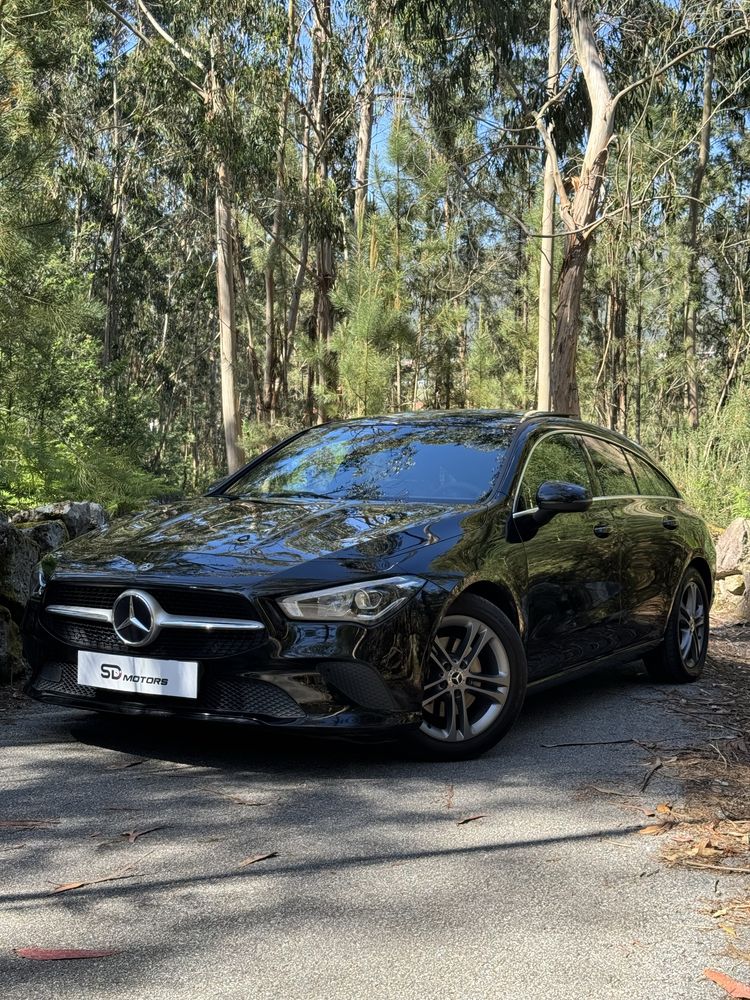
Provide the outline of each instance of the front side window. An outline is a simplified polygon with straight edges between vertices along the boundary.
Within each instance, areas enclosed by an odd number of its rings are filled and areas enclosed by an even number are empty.
[[[638,495],[638,488],[626,456],[623,450],[617,445],[596,438],[586,437],[585,441],[600,487],[602,496],[629,496]]]
[[[498,421],[468,417],[410,423],[367,421],[314,428],[288,443],[259,462],[223,491],[231,496],[284,497],[322,497],[337,500],[411,500],[475,502],[489,493],[503,465],[514,427]]]
[[[567,434],[552,434],[539,442],[532,450],[523,474],[516,507],[517,511],[529,510],[536,507],[536,498],[539,487],[545,481],[556,481],[574,483],[591,489],[589,470],[583,450],[577,438]]]

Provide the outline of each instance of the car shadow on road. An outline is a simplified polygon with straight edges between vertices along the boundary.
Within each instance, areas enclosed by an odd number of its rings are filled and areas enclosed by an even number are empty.
[[[132,755],[138,758],[214,768],[228,772],[259,768],[271,772],[319,772],[358,771],[363,778],[378,765],[386,767],[408,762],[430,768],[438,765],[417,757],[403,741],[383,738],[318,736],[282,728],[219,723],[90,714],[77,717],[69,726],[70,736],[79,743]],[[483,759],[505,756],[522,745],[526,736],[536,731],[553,717],[562,722],[566,718],[579,720],[590,711],[593,715],[637,687],[648,688],[640,663],[630,663],[590,674],[583,678],[529,693],[522,713],[510,735]]]

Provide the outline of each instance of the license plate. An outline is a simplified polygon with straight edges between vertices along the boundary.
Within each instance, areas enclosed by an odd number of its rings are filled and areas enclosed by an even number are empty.
[[[196,699],[197,695],[197,662],[154,659],[134,656],[106,654],[79,650],[77,664],[77,679],[79,685],[125,692]]]

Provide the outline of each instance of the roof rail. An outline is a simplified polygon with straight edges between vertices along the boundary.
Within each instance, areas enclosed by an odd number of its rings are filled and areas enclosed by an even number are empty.
[[[547,410],[530,410],[522,413],[522,420],[529,419],[536,417],[550,416],[553,417],[570,417],[571,414],[562,412]]]

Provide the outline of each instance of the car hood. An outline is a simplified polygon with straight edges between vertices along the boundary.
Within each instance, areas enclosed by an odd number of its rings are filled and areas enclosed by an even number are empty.
[[[111,526],[76,539],[55,554],[55,575],[106,575],[117,580],[190,578],[190,582],[208,579],[225,585],[262,587],[273,578],[319,579],[310,564],[333,560],[356,576],[387,573],[396,567],[401,557],[420,547],[433,545],[461,534],[461,522],[477,507],[414,502],[392,503],[318,500],[236,499],[214,496],[156,506],[131,517],[117,519]]]

